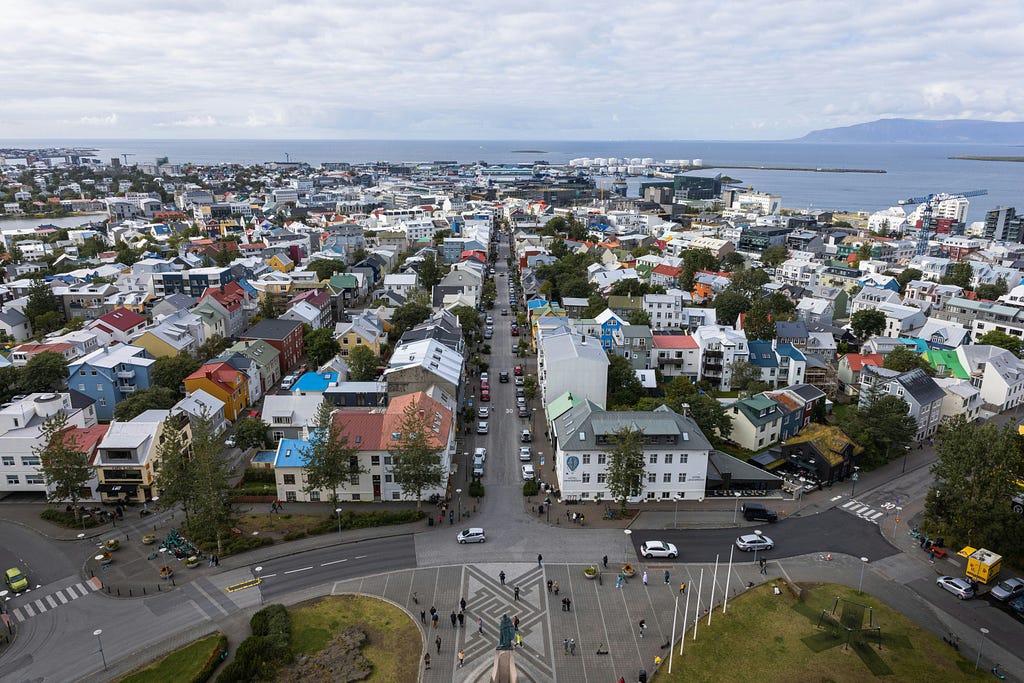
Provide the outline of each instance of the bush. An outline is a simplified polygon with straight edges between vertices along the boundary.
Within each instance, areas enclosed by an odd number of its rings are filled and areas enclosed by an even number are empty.
[[[536,480],[529,480],[524,482],[523,487],[523,495],[526,497],[537,495],[539,491],[539,485]]]
[[[289,615],[285,607],[279,604],[273,604],[255,613],[249,622],[253,634],[241,643],[232,662],[220,674],[217,679],[218,683],[240,683],[248,681],[273,679],[279,667],[291,661],[293,656],[291,650],[291,623]]]
[[[245,470],[241,481],[246,483],[257,482],[276,485],[275,476],[275,471],[271,468],[264,468],[250,467]]]
[[[287,543],[288,542],[301,539],[307,537],[308,533],[304,530],[298,530],[300,531],[295,531],[285,534],[284,539]]]
[[[271,537],[265,536],[230,535],[222,540],[222,557],[239,553],[273,544],[274,540]],[[203,544],[204,550],[216,552],[216,542],[208,544]]]
[[[227,637],[221,634],[218,639],[216,648],[212,652],[204,665],[203,669],[192,678],[191,683],[204,683],[208,681],[217,665],[226,657],[228,649],[228,642]]]
[[[468,490],[468,494],[472,497],[482,497],[484,494],[484,486],[481,481],[477,480],[473,480],[469,485]]]
[[[403,510],[399,511],[378,511],[362,512],[344,511],[341,515],[341,526],[342,530],[368,528],[408,523],[422,520],[426,514],[420,510]],[[336,532],[338,528],[338,519],[335,515],[325,518],[305,531],[310,535],[317,535]]]
[[[84,518],[80,520],[76,520],[74,512],[51,507],[44,510],[40,513],[40,518],[62,527],[69,528],[76,528],[81,529],[83,525],[87,528],[94,528],[105,524],[107,520],[91,514],[88,518]]]

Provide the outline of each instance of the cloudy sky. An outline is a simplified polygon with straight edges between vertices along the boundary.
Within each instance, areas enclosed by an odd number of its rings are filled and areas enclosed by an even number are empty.
[[[813,129],[852,124],[882,117],[1024,119],[1024,49],[1024,3],[1007,0],[794,1],[678,0],[641,2],[452,0],[393,2],[353,0],[298,1],[146,0],[37,0],[5,3],[0,38],[0,138],[280,138],[624,140],[635,139],[779,139],[799,136]]]

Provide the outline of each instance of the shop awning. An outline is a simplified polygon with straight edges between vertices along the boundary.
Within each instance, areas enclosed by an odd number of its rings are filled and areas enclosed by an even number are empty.
[[[115,496],[120,495],[132,497],[136,495],[139,487],[134,484],[114,484],[102,483],[97,486],[97,492]]]

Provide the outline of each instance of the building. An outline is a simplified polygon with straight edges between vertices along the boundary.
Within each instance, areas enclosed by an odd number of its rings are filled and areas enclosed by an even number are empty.
[[[736,360],[748,360],[747,340],[744,333],[722,325],[699,327],[692,335],[700,351],[700,365],[697,379],[709,382],[712,386],[725,390],[731,389],[731,368]]]
[[[237,338],[243,331],[254,313],[257,306],[257,299],[237,282],[229,282],[214,288],[205,289],[199,301],[220,309],[226,320],[225,338]]]
[[[556,398],[570,391],[574,396],[591,401],[598,406],[605,406],[607,398],[607,376],[609,360],[598,339],[566,331],[542,336],[538,345],[538,376],[542,403],[545,407]]]
[[[108,421],[113,419],[114,407],[122,400],[136,391],[151,388],[150,369],[155,362],[141,346],[123,345],[104,346],[69,364],[68,386],[96,401],[96,415],[99,420]]]
[[[751,451],[758,451],[778,441],[780,437],[784,414],[778,403],[763,393],[733,402],[729,407],[729,413],[732,418],[732,429],[728,439]]]
[[[997,413],[1020,405],[1024,396],[1024,362],[1008,351],[991,345],[965,345],[956,349],[961,366],[970,373],[971,384],[980,390],[982,399],[986,405]]]
[[[97,488],[104,503],[118,503],[129,502],[144,503],[159,495],[155,485],[155,476],[158,466],[158,448],[169,420],[183,432],[186,443],[191,443],[191,430],[186,413],[173,416],[166,410],[149,410],[126,422],[113,422],[98,447],[98,451],[94,462],[99,483]]]
[[[582,401],[553,420],[555,470],[562,498],[570,501],[611,499],[607,484],[609,452],[613,445],[615,433],[624,428],[642,431],[645,468],[642,493],[630,501],[648,500],[701,499],[704,494],[711,445],[692,419],[677,414],[663,405],[653,411],[607,411],[590,401]]]
[[[249,405],[248,375],[225,362],[209,362],[184,379],[185,389],[189,394],[201,390],[218,399],[224,403],[224,415],[227,420],[232,421],[236,420]]]
[[[229,426],[224,411],[224,402],[201,389],[197,389],[188,396],[182,399],[169,410],[172,415],[184,413],[190,421],[196,419],[208,419],[215,434],[221,434],[227,430]]]
[[[31,324],[28,318],[18,310],[13,308],[0,310],[0,337],[18,342],[22,342],[28,339],[31,335]]]
[[[941,420],[942,404],[945,393],[925,371],[919,368],[903,373],[867,366],[862,373],[859,404],[863,409],[876,391],[902,398],[909,405],[908,414],[916,420],[918,427],[915,437],[918,441],[931,437],[937,432]]]
[[[234,271],[229,267],[202,267],[170,272],[153,272],[153,285],[154,293],[158,298],[175,293],[183,293],[198,298],[211,288],[219,288],[237,280]]]
[[[864,367],[869,366],[881,368],[884,363],[884,357],[879,354],[865,354],[849,353],[840,358],[837,371],[838,380],[842,385],[847,395],[855,395],[860,391],[861,377]]]
[[[811,484],[841,481],[853,473],[863,449],[837,427],[812,423],[798,435],[783,443],[781,450],[780,469],[784,469],[795,476],[803,477]]]
[[[324,399],[322,395],[305,395],[290,393],[286,394],[268,394],[264,400],[262,415],[263,421],[268,424],[270,435],[273,441],[277,442],[283,439],[300,440],[308,438],[308,431],[315,416],[318,408]]]
[[[700,363],[700,351],[697,343],[692,336],[679,334],[654,334],[652,338],[652,360],[654,367],[660,371],[664,377],[687,377],[694,383],[699,375]]]
[[[389,396],[393,401],[395,397],[429,390],[432,386],[440,389],[446,396],[444,403],[449,404],[472,392],[461,383],[463,371],[463,359],[462,355],[434,339],[421,339],[416,341],[401,343],[395,348],[388,366],[384,372],[384,379],[387,383]]]
[[[97,318],[86,325],[84,329],[97,333],[99,344],[109,344],[113,343],[128,344],[145,329],[148,321],[145,316],[125,308],[119,308]]]
[[[282,374],[288,373],[297,365],[304,355],[304,340],[302,323],[295,321],[266,318],[254,325],[242,335],[242,340],[263,340],[278,350],[280,354],[279,358],[280,370]]]
[[[261,394],[269,394],[271,389],[282,377],[279,360],[280,353],[273,345],[261,340],[247,340],[238,342],[224,350],[226,354],[239,354],[253,361],[256,365],[259,373]]]

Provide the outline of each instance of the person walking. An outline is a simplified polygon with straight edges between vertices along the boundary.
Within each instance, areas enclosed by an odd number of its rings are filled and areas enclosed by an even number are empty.
[[[538,568],[542,568],[542,562],[543,558],[541,554],[538,554],[537,558]]]
[[[432,606],[429,611],[432,618],[436,615],[437,611],[435,606]]]
[[[686,587],[686,583],[684,582],[680,582],[679,593],[681,594],[685,594]]]
[[[547,582],[547,592],[551,593],[552,591],[553,586],[553,582],[550,578]]]
[[[420,617],[421,621],[425,626],[427,622],[426,619],[426,614],[425,610],[421,610],[420,613]]]
[[[556,596],[559,594],[559,585],[557,581],[553,581],[553,591]]]
[[[429,652],[424,654],[424,665],[426,670],[430,669],[431,660]]]
[[[441,639],[439,635],[435,638],[436,649],[437,647],[437,652],[440,653],[441,647]]]
[[[621,574],[617,576],[615,587],[617,588],[621,588],[623,583],[623,579]]]
[[[646,621],[643,619],[641,619],[638,624],[639,630],[639,636],[643,640],[645,631],[647,628]]]
[[[482,617],[478,619],[478,633],[482,635],[484,633]]]
[[[432,623],[432,628],[437,629],[439,621],[439,615],[436,613],[432,615],[431,619]]]
[[[602,559],[603,567],[604,568],[608,568],[608,556],[604,555]]]
[[[463,596],[460,601],[460,609],[465,612],[466,606],[466,600]]]
[[[570,639],[569,645],[570,655],[575,656],[576,650],[576,643],[575,639]]]
[[[464,665],[465,655],[464,651],[460,649],[458,653],[458,663],[457,667],[462,669]]]
[[[567,597],[564,599],[565,601],[566,612],[571,612],[571,599]]]
[[[648,576],[648,571],[645,569],[642,575],[642,581],[645,586],[647,586],[649,577]]]
[[[514,628],[518,633],[519,627],[519,623],[520,623],[518,615],[516,615],[513,619],[513,623]]]
[[[522,648],[523,646],[523,638],[521,633],[517,632],[516,635],[516,641],[517,647]]]
[[[449,518],[450,526],[454,524],[454,511],[449,511]]]
[[[767,560],[763,557],[759,560],[760,566],[760,574],[765,575],[768,573],[766,568],[767,564]]]
[[[670,581],[670,574],[669,570],[666,569],[664,572],[664,581],[665,585],[669,585]]]
[[[464,612],[460,611],[458,614],[458,620],[460,628],[464,628],[465,624],[465,617]]]
[[[568,638],[564,638],[563,641],[564,652],[567,656],[569,652],[569,642]]]
[[[518,601],[519,599],[520,593],[520,589],[518,585],[517,584],[514,588],[514,601]]]
[[[500,571],[499,576],[500,583],[503,587],[505,584],[505,580],[506,576],[504,570]]]
[[[457,616],[454,610],[453,610],[450,615],[450,619],[452,628],[456,628],[457,618]]]

